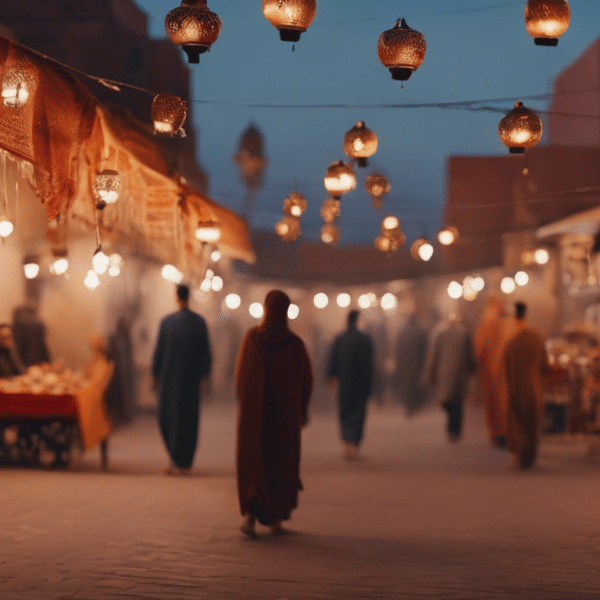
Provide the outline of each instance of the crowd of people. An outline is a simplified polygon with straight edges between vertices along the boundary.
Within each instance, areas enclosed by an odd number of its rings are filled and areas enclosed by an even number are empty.
[[[509,449],[517,468],[528,469],[535,463],[541,423],[544,380],[550,368],[543,339],[527,322],[525,304],[516,302],[514,315],[507,315],[502,301],[491,296],[473,338],[459,315],[451,314],[427,333],[414,315],[410,317],[398,337],[395,387],[410,416],[429,402],[438,404],[447,414],[446,430],[449,442],[459,442],[463,433],[463,403],[475,380],[484,410],[491,445]],[[282,526],[297,505],[300,480],[301,429],[310,421],[308,409],[313,383],[311,360],[302,339],[289,329],[287,313],[291,301],[285,293],[275,289],[266,295],[263,322],[247,331],[239,349],[235,372],[235,389],[238,402],[237,454],[237,482],[243,534],[255,538],[257,522],[270,528],[273,534],[285,532]],[[189,286],[176,286],[177,311],[165,317],[160,325],[151,368],[158,399],[158,424],[170,461],[165,474],[180,475],[190,471],[196,453],[202,384],[210,375],[212,360],[208,329],[204,318],[189,309]],[[364,434],[368,403],[374,387],[374,354],[372,337],[362,329],[359,310],[349,311],[346,330],[335,337],[328,354],[325,374],[336,392],[340,435],[344,459],[356,460]],[[43,327],[30,310],[20,316],[18,334],[22,345],[29,339],[32,345],[19,351],[11,325],[0,324],[0,376],[7,377],[24,372],[24,360],[48,359]],[[102,340],[92,346],[105,362],[109,352]],[[590,390],[590,402],[598,401]],[[39,348],[34,359],[32,347]],[[116,338],[111,345],[121,347]]]

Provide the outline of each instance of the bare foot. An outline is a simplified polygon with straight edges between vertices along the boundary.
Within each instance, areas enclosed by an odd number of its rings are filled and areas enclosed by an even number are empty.
[[[253,539],[257,539],[258,537],[255,530],[256,518],[252,515],[247,514],[245,517],[241,527],[240,526],[240,531],[250,538]]]

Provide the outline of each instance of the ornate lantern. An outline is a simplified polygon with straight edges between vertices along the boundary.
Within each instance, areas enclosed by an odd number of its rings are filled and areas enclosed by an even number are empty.
[[[325,223],[334,223],[340,215],[340,200],[333,198],[328,198],[324,200],[320,213],[322,218]]]
[[[454,243],[457,239],[459,235],[457,228],[452,226],[446,226],[439,231],[437,237],[440,244],[445,245],[450,245]]]
[[[329,164],[324,179],[324,184],[327,191],[334,199],[339,199],[341,195],[350,191],[356,187],[356,177],[351,163],[344,163],[342,160]]]
[[[158,94],[153,100],[151,108],[151,117],[153,121],[155,133],[164,133],[172,136],[178,133],[184,137],[185,133],[182,128],[187,115],[187,103],[177,96],[166,94]]]
[[[382,221],[381,228],[381,235],[376,238],[374,243],[376,248],[380,251],[389,255],[393,253],[401,247],[405,241],[405,236],[401,229],[400,222],[396,216],[392,215],[386,215]]]
[[[198,226],[195,233],[195,237],[202,243],[216,243],[220,240],[221,234],[221,229],[219,224],[213,220],[206,220],[202,221],[198,221]]]
[[[270,23],[279,30],[281,41],[295,42],[299,41],[302,33],[306,31],[314,19],[317,7],[316,0],[263,0],[262,4],[263,8],[263,14]]]
[[[322,242],[332,245],[336,245],[340,238],[340,231],[338,226],[334,223],[327,223],[322,226],[320,234]]]
[[[296,217],[300,217],[305,211],[307,206],[307,202],[303,195],[299,192],[293,192],[283,201],[283,209],[286,214]]]
[[[2,96],[4,105],[14,108],[19,108],[26,103],[31,93],[33,93],[35,86],[35,79],[31,74],[20,65],[5,70],[2,79]]]
[[[558,38],[568,29],[570,20],[570,8],[567,0],[528,0],[525,9],[525,22],[528,33],[533,38],[536,45],[549,46],[556,46],[558,43]]]
[[[275,231],[283,241],[287,242],[296,240],[301,234],[300,218],[289,215],[286,215],[275,224]]]
[[[207,8],[207,0],[182,0],[181,6],[169,11],[165,18],[165,26],[168,36],[172,43],[182,46],[188,57],[188,63],[198,64],[200,54],[207,52],[219,36],[221,28],[221,19]]]
[[[344,135],[344,152],[351,158],[356,159],[359,167],[366,167],[368,163],[368,157],[372,156],[376,151],[378,146],[378,137],[374,132],[366,127],[364,121],[360,121]]]
[[[404,19],[397,21],[396,25],[391,29],[385,31],[380,34],[377,47],[378,56],[381,63],[390,70],[392,79],[396,80],[405,81],[411,76],[412,72],[418,69],[424,60],[426,49],[425,37],[419,32],[410,28]]]
[[[104,209],[107,204],[113,204],[119,199],[119,190],[121,185],[121,181],[118,171],[106,169],[97,174],[94,181],[93,188],[94,197],[96,201],[96,207],[101,210]]]
[[[502,143],[508,147],[510,153],[525,153],[525,148],[534,146],[540,141],[543,130],[541,118],[533,111],[523,106],[523,102],[515,102],[515,108],[502,118],[498,126],[499,135]]]
[[[367,176],[365,180],[365,190],[371,195],[374,208],[380,208],[382,204],[382,199],[384,195],[390,192],[391,188],[391,184],[385,176],[378,173],[372,173]]]

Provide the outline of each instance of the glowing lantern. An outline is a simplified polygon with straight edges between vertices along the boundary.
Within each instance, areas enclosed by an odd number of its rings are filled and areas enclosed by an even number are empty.
[[[180,284],[183,280],[183,275],[175,265],[167,264],[162,267],[161,272],[162,277],[166,280],[172,283],[176,284]]]
[[[327,294],[323,293],[317,293],[314,297],[313,302],[315,307],[321,309],[326,308],[329,302],[329,300]]]
[[[317,7],[316,0],[263,0],[262,4],[264,17],[275,27],[279,30],[281,41],[295,42],[299,41],[302,33],[306,31],[314,19]]]
[[[330,164],[327,169],[324,179],[324,184],[327,191],[334,199],[340,199],[341,195],[350,191],[356,187],[356,177],[351,163],[347,164],[340,160]]]
[[[232,310],[234,310],[240,307],[241,303],[241,299],[239,295],[237,294],[231,293],[233,294],[228,294],[225,299],[225,303],[228,308]]]
[[[200,54],[207,52],[219,36],[221,28],[221,19],[207,8],[207,0],[182,0],[180,6],[168,12],[165,18],[165,28],[171,42],[182,47],[188,58],[189,63],[198,64]]]
[[[67,257],[57,257],[51,264],[49,268],[50,272],[55,275],[61,275],[65,273],[68,269],[69,264]]]
[[[534,251],[533,259],[536,264],[543,265],[548,263],[549,259],[549,252],[543,248],[539,248]]]
[[[568,29],[570,20],[570,8],[567,0],[528,0],[525,9],[525,22],[528,33],[533,38],[536,45],[549,46],[556,46],[558,43],[558,38]]]
[[[398,301],[395,295],[390,292],[386,292],[381,298],[380,304],[383,309],[387,311],[392,311],[396,309],[398,305]]]
[[[338,226],[334,223],[328,223],[322,226],[320,234],[323,242],[331,245],[335,245],[339,241],[340,237],[340,231]]]
[[[35,81],[32,75],[20,66],[16,66],[5,71],[2,78],[2,96],[4,105],[14,108],[19,108],[25,104],[35,87]]]
[[[418,249],[418,255],[420,259],[426,262],[430,260],[433,255],[434,251],[433,246],[426,240]]]
[[[385,31],[380,34],[377,47],[378,56],[381,63],[390,70],[392,79],[396,80],[405,81],[411,76],[412,72],[418,69],[424,60],[426,49],[425,37],[419,32],[410,28],[404,19],[398,20],[394,28]]]
[[[99,247],[94,254],[92,261],[93,271],[98,274],[104,274],[107,270],[110,264],[110,259]]]
[[[455,227],[451,226],[446,226],[438,232],[437,238],[441,245],[451,245],[457,240],[458,236],[458,231]]]
[[[101,210],[108,204],[113,204],[119,199],[119,190],[121,185],[121,181],[118,171],[106,169],[96,175],[93,186],[93,191],[96,202],[96,207]]]
[[[38,276],[40,268],[39,261],[31,257],[30,257],[25,260],[23,267],[25,276],[28,279],[34,279]]]
[[[214,243],[218,242],[221,236],[221,229],[218,223],[212,220],[208,220],[204,221],[198,221],[198,226],[195,233],[195,237],[202,243]]]
[[[275,226],[275,231],[282,240],[286,242],[295,241],[301,234],[300,218],[289,215],[285,215],[282,219],[277,222]]]
[[[502,143],[508,147],[510,153],[525,153],[525,148],[535,146],[541,139],[543,130],[541,118],[533,111],[523,106],[523,102],[515,102],[515,108],[502,118],[498,126],[499,135]]]
[[[323,203],[322,207],[320,211],[320,215],[325,223],[334,223],[340,215],[340,200],[333,198],[327,198]]]
[[[87,288],[91,290],[95,290],[99,286],[100,282],[97,273],[93,270],[89,270],[84,280],[84,284]]]
[[[290,320],[295,320],[299,315],[299,307],[296,305],[292,303],[293,304],[290,304],[288,308],[287,315]]]
[[[381,231],[385,236],[389,232],[398,229],[400,226],[400,221],[396,216],[392,215],[388,215],[383,219],[381,227]]]
[[[14,226],[12,222],[2,217],[0,220],[0,237],[5,238],[11,235],[14,230]]]
[[[506,294],[510,294],[514,292],[516,288],[516,284],[513,278],[509,277],[504,277],[501,282],[500,287],[502,292]]]
[[[426,245],[430,246],[430,245],[425,237],[421,237],[416,239],[411,246],[410,251],[411,255],[414,260],[424,260],[422,256],[420,251],[422,246]],[[427,255],[429,251],[428,248],[424,254]],[[433,253],[433,248],[431,248],[431,253]]]
[[[518,286],[524,286],[529,282],[529,278],[528,274],[524,271],[519,271],[515,274],[514,278],[515,282]]]
[[[253,302],[249,307],[249,312],[251,316],[257,319],[261,318],[264,314],[264,310],[263,305],[257,302]]]
[[[368,163],[368,157],[372,156],[376,151],[378,146],[378,137],[374,132],[366,127],[364,121],[360,121],[344,135],[344,151],[351,159],[356,159],[359,167],[366,167]]]
[[[154,124],[154,131],[158,133],[164,133],[172,136],[178,133],[184,137],[185,133],[182,128],[187,115],[187,103],[177,96],[166,94],[158,94],[153,100],[151,108],[151,117]]]
[[[336,299],[336,302],[340,308],[345,308],[349,306],[351,301],[351,298],[349,294],[345,293],[339,293]]]
[[[405,241],[405,236],[401,230],[399,219],[393,215],[388,215],[382,220],[381,229],[381,235],[376,238],[374,243],[376,248],[380,251],[389,255],[396,251]]]
[[[453,281],[448,285],[447,292],[450,298],[455,299],[460,298],[463,294],[463,285],[456,281]]]
[[[382,204],[382,197],[391,190],[391,184],[386,176],[376,173],[372,173],[367,176],[365,180],[365,190],[371,195],[374,208],[380,208]]]
[[[287,214],[295,217],[299,217],[303,214],[306,209],[307,205],[307,201],[301,193],[297,192],[293,192],[283,201],[283,211]]]

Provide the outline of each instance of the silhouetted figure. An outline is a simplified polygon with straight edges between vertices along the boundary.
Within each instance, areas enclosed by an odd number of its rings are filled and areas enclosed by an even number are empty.
[[[117,322],[116,331],[109,337],[107,353],[108,359],[114,363],[114,373],[106,393],[107,404],[113,423],[118,424],[129,423],[133,418],[137,401],[135,368],[133,363],[132,346],[128,321],[124,318],[120,318]]]
[[[373,345],[370,335],[358,330],[357,323],[359,316],[359,311],[353,309],[348,315],[346,331],[336,337],[330,350],[327,367],[327,374],[330,379],[337,381],[338,385],[338,398],[339,418],[345,458],[351,459],[355,457],[363,436],[367,402],[372,390],[373,376]]]
[[[156,347],[154,353],[152,367],[154,386],[158,389],[159,399],[158,413],[160,429],[171,460],[167,474],[179,473],[190,469],[196,448],[198,431],[200,398],[200,381],[209,376],[211,365],[211,353],[206,323],[202,317],[188,308],[189,288],[185,285],[178,285],[176,289],[179,311],[164,318],[161,323]]]
[[[13,335],[17,351],[22,363],[27,367],[36,364],[50,362],[50,357],[45,338],[46,334],[46,329],[44,324],[38,317],[35,306],[29,304],[18,307],[14,310],[13,321]]]
[[[506,429],[508,450],[516,456],[517,465],[521,468],[533,467],[536,457],[543,410],[543,389],[545,376],[549,373],[550,367],[543,338],[526,321],[526,304],[519,302],[514,305],[517,330],[504,348],[502,358],[505,371],[507,394]]]
[[[427,350],[427,331],[415,314],[411,314],[405,325],[398,334],[395,351],[396,367],[393,379],[396,397],[405,406],[406,412],[409,416],[422,408],[427,398],[427,390],[421,378]]]
[[[499,447],[506,447],[505,416],[506,408],[503,400],[500,362],[499,358],[502,352],[504,323],[506,319],[504,306],[501,300],[494,296],[490,296],[476,333],[474,342],[478,366],[479,390],[484,410],[489,437],[492,444]]]
[[[427,356],[423,374],[424,379],[433,386],[433,397],[443,407],[447,414],[447,434],[450,441],[458,441],[462,435],[463,413],[463,401],[468,389],[470,375],[475,371],[476,366],[470,334],[457,315],[451,314],[448,320],[437,325],[432,332],[428,347]]]
[[[0,324],[0,376],[2,378],[15,376],[24,373],[25,368],[18,357],[10,324]]]
[[[240,509],[244,519],[241,531],[251,537],[256,537],[255,529],[256,521],[271,528],[273,534],[282,532],[282,521],[290,519],[291,511],[297,506],[298,492],[302,487],[299,475],[301,439],[301,429],[308,421],[308,405],[312,387],[312,369],[303,341],[288,328],[287,313],[290,302],[289,298],[283,291],[273,290],[266,295],[263,323],[247,332],[240,347],[236,368],[236,388],[239,401],[239,415],[237,437],[237,480]]]

